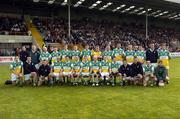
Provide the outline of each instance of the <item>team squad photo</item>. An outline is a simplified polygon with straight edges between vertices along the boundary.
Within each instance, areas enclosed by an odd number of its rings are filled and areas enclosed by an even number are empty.
[[[100,51],[99,45],[94,48],[96,49],[89,49],[89,45],[86,45],[84,50],[80,51],[77,46],[74,46],[72,51],[68,49],[68,45],[64,45],[63,49],[59,50],[57,47],[51,48],[51,51],[49,52],[47,47],[43,45],[42,51],[38,51],[35,45],[32,45],[32,49],[29,51],[27,51],[25,46],[22,47],[22,51],[20,51],[18,56],[15,56],[14,61],[10,64],[11,76],[11,80],[13,85],[22,86],[30,85],[35,86],[40,86],[45,85],[49,86],[58,85],[66,85],[76,86],[80,85],[89,86],[87,85],[95,86],[108,85],[115,86],[140,85],[145,87],[150,86],[163,86],[169,83],[169,61],[171,57],[167,47],[164,42],[160,47],[156,48],[154,44],[150,43],[146,51],[143,46],[133,47],[130,43],[124,50],[120,44],[116,44],[118,45],[112,50],[110,45],[106,47],[104,51]]]

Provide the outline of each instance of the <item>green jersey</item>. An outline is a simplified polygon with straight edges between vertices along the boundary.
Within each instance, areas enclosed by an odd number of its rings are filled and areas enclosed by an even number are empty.
[[[141,51],[139,50],[135,52],[135,56],[138,58],[139,62],[143,63],[146,57],[145,51]]]
[[[52,62],[56,62],[58,57],[60,57],[60,54],[57,50],[57,52],[53,52],[51,53],[52,61]]]
[[[52,63],[52,68],[54,69],[54,73],[58,73],[61,72],[62,68],[63,70],[63,62],[59,62],[55,61],[57,62]]]
[[[79,57],[80,59],[81,54],[82,53],[78,50],[75,51],[74,49],[72,52],[71,50],[71,55],[73,62],[75,60],[74,57]]]
[[[170,52],[167,50],[159,50],[158,54],[160,59],[169,59],[170,57]]]
[[[64,72],[70,72],[73,66],[73,63],[69,61],[63,63],[63,68]]]
[[[48,52],[41,52],[40,57],[41,62],[43,60],[50,60],[51,58],[51,54]]]
[[[111,68],[112,72],[118,72],[119,67],[120,69],[120,64],[117,62],[112,62],[111,64]]]
[[[113,56],[116,60],[117,61],[122,61],[123,60],[124,50],[120,48],[119,49],[117,48],[116,47],[113,51]]]
[[[87,61],[86,62],[82,62],[82,72],[87,73],[90,71],[91,63],[92,62]]]
[[[135,52],[136,51],[130,50],[132,51],[128,50],[125,52],[126,59],[128,64],[132,64],[134,60]]]
[[[91,67],[93,72],[97,73],[100,67],[100,62],[98,61],[94,62],[96,61],[92,61],[91,63]]]
[[[153,65],[147,66],[148,65],[144,65],[143,68],[143,72],[146,73],[154,73],[154,69]]]
[[[65,58],[68,57],[70,57],[71,52],[68,50],[62,50],[60,53],[61,57],[63,62],[65,62]]]
[[[109,62],[113,61],[112,60],[113,55],[113,51],[109,50],[111,51],[104,51],[102,54],[103,57],[106,57],[106,60]]]
[[[82,61],[84,61],[84,57],[88,57],[88,61],[92,61],[91,60],[92,53],[91,50],[83,50],[81,54],[82,58]]]
[[[10,64],[10,68],[13,72],[17,74],[22,73],[23,62],[21,61],[17,62],[13,62]]]
[[[109,68],[111,67],[111,63],[107,62],[103,60],[102,62],[101,60],[100,67],[102,72],[109,72]]]
[[[82,62],[78,61],[76,62],[74,62],[73,65],[74,72],[80,72],[82,66]]]

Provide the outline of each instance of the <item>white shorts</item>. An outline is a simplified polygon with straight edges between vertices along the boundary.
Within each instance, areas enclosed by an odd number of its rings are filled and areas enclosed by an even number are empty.
[[[30,80],[31,74],[27,74],[25,75],[24,76],[25,80]]]
[[[102,77],[107,76],[109,76],[109,72],[102,72],[101,75]]]
[[[123,63],[123,61],[115,61],[121,66]]]
[[[38,71],[38,68],[39,70],[40,64],[36,64],[35,67]]]
[[[71,72],[63,72],[63,75],[66,76],[71,75],[73,73]]]
[[[17,80],[19,76],[13,73],[11,75],[11,79],[12,81],[16,81]]]
[[[88,72],[84,73],[86,72],[82,72],[82,74],[81,72],[82,76],[89,76],[91,74]]]
[[[151,63],[154,68],[158,67],[157,66],[157,63]]]
[[[55,77],[59,77],[61,75],[58,73],[53,73],[51,74]]]

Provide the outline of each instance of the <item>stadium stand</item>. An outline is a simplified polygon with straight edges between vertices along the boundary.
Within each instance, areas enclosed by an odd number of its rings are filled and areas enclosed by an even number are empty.
[[[171,47],[171,51],[176,51],[177,47],[172,43],[176,41],[179,35],[178,33],[175,29],[169,28],[164,28],[153,25],[150,26],[149,39],[145,40],[145,26],[141,24],[131,23],[129,24],[125,23],[119,24],[121,23],[114,23],[109,21],[103,20],[99,22],[97,21],[86,19],[85,18],[81,20],[72,20],[71,24],[72,24],[71,36],[71,40],[67,38],[68,34],[67,33],[67,23],[65,19],[57,19],[53,20],[49,19],[42,19],[34,18],[33,22],[36,25],[43,37],[45,42],[50,43],[61,43],[65,42],[69,44],[80,44],[84,46],[86,45],[84,44],[89,44],[91,49],[93,49],[97,45],[101,46],[101,50],[103,50],[109,43],[114,47],[116,43],[121,43],[124,48],[128,45],[126,44],[141,45],[146,46],[148,43],[153,42],[157,45],[157,48],[161,43],[165,43],[167,44]]]

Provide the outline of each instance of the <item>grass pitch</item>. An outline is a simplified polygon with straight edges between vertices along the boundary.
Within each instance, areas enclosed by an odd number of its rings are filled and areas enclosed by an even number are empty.
[[[160,88],[158,87],[151,87],[145,88],[141,86],[113,87],[85,87],[81,86],[77,87],[70,87],[66,86],[58,87],[59,86],[51,87],[25,87],[5,86],[4,83],[5,80],[10,78],[9,66],[0,66],[0,119],[62,119],[60,118],[67,119],[179,119],[180,117],[180,59],[172,59],[170,65],[171,65],[170,76],[171,80],[170,84]]]

